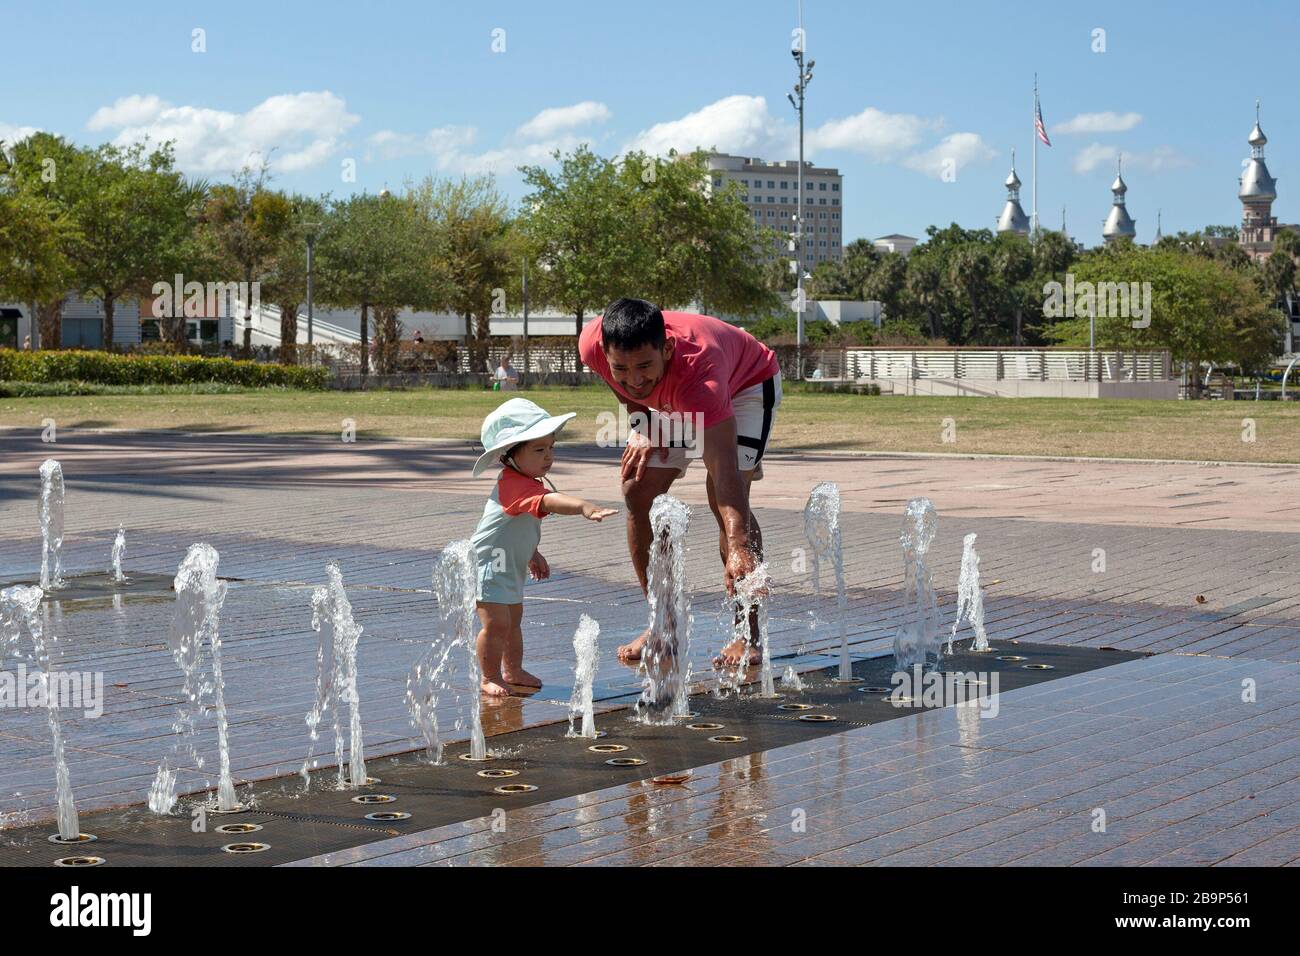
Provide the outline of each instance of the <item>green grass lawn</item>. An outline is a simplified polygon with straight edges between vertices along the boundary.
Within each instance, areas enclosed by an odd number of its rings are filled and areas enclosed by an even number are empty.
[[[1300,462],[1300,403],[1262,402],[1213,402],[876,396],[813,393],[788,387],[773,433],[774,448],[1090,456],[1095,457]],[[354,420],[360,437],[477,438],[484,415],[504,399],[501,394],[476,389],[349,392],[311,392],[271,389],[206,393],[188,388],[149,394],[120,389],[117,394],[0,399],[0,425],[38,428],[47,417],[63,428],[173,429],[194,432],[210,431],[336,434],[345,418]],[[594,441],[601,413],[616,413],[615,399],[603,385],[572,388],[543,388],[521,392],[554,413],[576,411],[579,417],[565,429],[566,439]],[[1254,420],[1254,441],[1244,441],[1243,419]],[[955,442],[944,442],[945,419],[952,419]]]

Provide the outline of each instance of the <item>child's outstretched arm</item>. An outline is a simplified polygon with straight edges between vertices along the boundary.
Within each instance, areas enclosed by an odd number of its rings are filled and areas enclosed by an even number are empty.
[[[542,509],[549,513],[565,515],[581,515],[587,519],[599,522],[605,518],[617,514],[619,510],[603,508],[583,499],[573,496],[552,492],[545,495],[542,501]]]

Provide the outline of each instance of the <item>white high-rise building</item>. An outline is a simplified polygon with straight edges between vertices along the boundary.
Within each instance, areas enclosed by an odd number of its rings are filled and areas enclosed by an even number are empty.
[[[715,153],[708,158],[711,188],[718,189],[733,181],[738,183],[756,225],[777,229],[782,236],[774,241],[766,259],[791,258],[786,244],[794,224],[793,217],[797,208],[798,162],[793,160],[768,162],[758,159]],[[843,203],[843,178],[837,169],[820,167],[805,161],[803,174],[806,243],[802,258],[805,269],[810,270],[821,262],[842,260],[843,255],[842,225]]]

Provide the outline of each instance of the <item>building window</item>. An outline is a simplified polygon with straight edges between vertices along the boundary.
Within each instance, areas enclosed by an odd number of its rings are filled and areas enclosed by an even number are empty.
[[[828,185],[824,182],[819,182],[818,187],[819,191],[826,191]]]
[[[780,181],[780,189],[788,189],[789,187],[788,181]]]
[[[838,206],[839,204],[839,199],[840,198],[836,197],[832,199],[832,205],[834,205]]]
[[[770,190],[771,189],[775,188],[775,181],[771,180],[767,181],[767,186]]]
[[[720,188],[722,185],[722,179],[718,178],[713,179],[713,184],[715,188]]]
[[[826,198],[823,197],[818,200],[821,205],[825,205],[826,203]]]
[[[831,219],[836,220],[840,219],[839,218],[839,212],[835,212],[831,214]]]
[[[832,183],[832,191],[837,192],[840,190],[840,183]]]

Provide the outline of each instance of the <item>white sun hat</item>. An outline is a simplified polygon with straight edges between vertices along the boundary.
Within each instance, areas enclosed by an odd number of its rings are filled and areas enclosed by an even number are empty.
[[[514,398],[505,402],[486,417],[481,430],[481,442],[486,450],[475,463],[473,470],[474,477],[481,476],[497,459],[501,451],[521,442],[530,441],[557,432],[569,420],[576,417],[577,412],[552,416],[532,401],[522,398]]]

